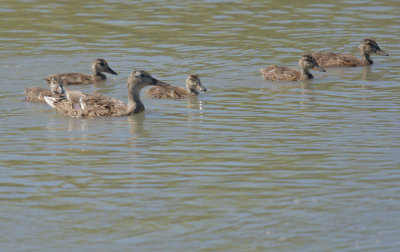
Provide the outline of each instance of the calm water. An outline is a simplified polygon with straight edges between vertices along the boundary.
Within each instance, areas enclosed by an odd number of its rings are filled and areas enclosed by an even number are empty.
[[[0,206],[0,246],[2,251],[359,251],[399,251],[400,197],[400,45],[400,9],[397,1],[339,1],[323,4],[312,1],[201,1],[81,1],[1,0],[0,5]],[[23,89],[32,86],[46,86],[43,79],[49,74],[69,71],[89,73],[92,59],[104,57],[119,76],[110,76],[106,85],[75,87],[86,92],[98,92],[126,100],[126,78],[133,69],[145,69],[158,79],[183,87],[188,73],[197,72],[208,91],[195,98],[180,100],[155,100],[142,95],[146,112],[123,118],[85,120],[62,118],[46,105],[23,102]],[[263,81],[258,70],[267,64],[285,64],[296,68],[300,55],[316,50],[331,50],[359,55],[357,46],[363,38],[374,38],[390,57],[373,56],[375,64],[368,68],[332,69],[325,73],[316,72],[314,80],[295,83],[272,83]]]

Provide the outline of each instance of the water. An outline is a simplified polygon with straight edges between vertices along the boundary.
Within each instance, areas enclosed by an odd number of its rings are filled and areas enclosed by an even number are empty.
[[[59,1],[29,0],[25,1],[3,0],[0,4],[0,118],[0,205],[0,244],[3,251],[271,251],[397,251],[400,246],[399,231],[400,105],[400,49],[398,42],[400,9],[397,1],[337,1],[333,3],[257,1],[88,1]],[[67,72],[89,72],[92,59],[103,57],[119,75],[110,77],[105,85],[75,87],[86,92],[97,92],[126,100],[126,78],[133,69],[144,69],[159,79],[182,87],[188,73],[197,72],[208,91],[197,97],[181,100],[155,100],[141,95],[147,111],[130,117],[80,120],[60,117],[46,105],[23,102],[23,89],[32,86],[46,86],[43,78],[52,73]],[[284,64],[295,68],[300,55],[317,50],[332,50],[359,55],[357,46],[363,38],[374,38],[390,57],[372,56],[375,63],[372,67],[330,70],[326,73],[316,72],[314,80],[295,83],[273,83],[263,81],[257,69],[270,64]]]

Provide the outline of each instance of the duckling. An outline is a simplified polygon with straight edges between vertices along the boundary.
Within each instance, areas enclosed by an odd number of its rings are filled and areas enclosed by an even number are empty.
[[[142,88],[148,85],[169,85],[154,78],[148,73],[142,70],[134,71],[129,75],[127,83],[128,93],[128,103],[126,104],[114,98],[105,96],[105,95],[94,93],[89,94],[78,91],[67,90],[66,94],[66,98],[57,98],[45,96],[44,99],[48,105],[56,109],[56,111],[65,116],[83,118],[106,117],[117,117],[126,116],[144,111],[145,108],[140,99],[140,92]]]
[[[260,71],[263,76],[265,80],[276,81],[297,81],[301,80],[310,79],[314,76],[308,71],[314,68],[319,71],[324,72],[326,70],[319,66],[315,59],[311,55],[307,54],[308,55],[303,55],[300,59],[298,63],[301,72],[295,69],[289,68],[285,66],[276,66],[278,65],[269,66],[265,68],[261,68]]]
[[[154,98],[167,98],[178,99],[185,98],[190,96],[194,96],[199,94],[198,90],[203,91],[207,91],[207,90],[202,84],[198,75],[199,74],[190,74],[186,80],[186,89],[180,87],[172,86],[162,86],[152,87],[144,92],[146,93],[146,94]]]
[[[61,79],[57,78],[51,78],[50,81],[50,90],[44,88],[38,87],[34,87],[28,88],[24,90],[26,98],[25,99],[26,101],[31,102],[41,103],[45,103],[44,96],[58,98],[64,95],[65,91],[63,87],[63,83]]]
[[[378,55],[389,56],[386,52],[382,50],[374,40],[370,39],[365,39],[360,43],[359,47],[362,57],[363,58],[359,58],[352,55],[346,54],[342,54],[330,52],[316,52],[312,53],[319,65],[323,67],[354,67],[365,66],[373,64],[373,62],[370,56],[373,53],[380,54]]]
[[[69,85],[90,84],[97,83],[103,81],[107,79],[106,75],[102,74],[102,72],[106,72],[114,75],[118,74],[110,68],[107,62],[103,59],[98,58],[94,60],[91,68],[94,75],[90,75],[81,73],[71,73],[53,74],[48,76],[45,80],[50,84],[51,78],[57,77],[62,79],[64,83],[64,85]]]

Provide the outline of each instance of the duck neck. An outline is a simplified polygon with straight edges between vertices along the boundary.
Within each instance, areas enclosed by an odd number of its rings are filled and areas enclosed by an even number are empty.
[[[301,74],[301,79],[303,80],[308,79],[312,79],[313,77],[313,76],[308,69],[302,69]]]
[[[186,87],[187,91],[188,89],[189,94],[196,95],[200,94],[199,93],[197,89],[195,88],[197,87],[192,88],[187,82]]]
[[[107,79],[106,75],[98,71],[94,70],[91,72],[93,72],[93,76],[97,79],[101,80],[105,80]]]
[[[374,63],[373,62],[371,58],[370,59],[370,54],[366,53],[362,53],[363,60],[368,64],[366,65],[370,65]]]
[[[131,85],[128,85],[128,99],[127,110],[127,114],[137,113],[143,111],[144,111],[145,108],[140,98],[140,93],[142,88],[137,85],[133,84],[129,84]]]
[[[196,90],[198,89],[188,89],[189,93],[192,94],[197,95],[200,93]]]
[[[50,90],[53,95],[56,95],[57,93],[57,88],[51,85]]]
[[[106,75],[105,75],[99,71],[96,67],[96,65],[92,65],[92,67],[91,67],[94,78],[99,81],[101,80],[105,80],[107,79]]]

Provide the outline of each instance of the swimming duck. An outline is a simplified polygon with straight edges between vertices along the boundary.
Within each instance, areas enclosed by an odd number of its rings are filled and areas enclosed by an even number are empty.
[[[26,96],[25,100],[30,102],[45,103],[44,96],[58,98],[65,94],[65,91],[63,87],[63,83],[61,79],[54,78],[50,78],[50,90],[43,88],[39,87],[35,87],[27,88],[24,91]]]
[[[365,39],[360,43],[359,47],[362,57],[363,58],[359,58],[355,56],[347,54],[342,54],[330,52],[316,52],[312,53],[319,65],[323,67],[354,67],[365,66],[373,64],[371,57],[370,59],[370,54],[374,53],[385,56],[389,56],[385,51],[381,50],[377,43],[371,39]]]
[[[318,65],[313,56],[306,54],[308,55],[303,55],[300,59],[298,63],[301,72],[295,69],[289,68],[285,66],[276,66],[278,65],[269,66],[265,68],[261,68],[260,71],[263,76],[266,80],[275,81],[297,81],[301,80],[310,79],[314,76],[308,71],[314,68],[319,71],[324,72],[326,70]]]
[[[197,90],[203,91],[207,91],[207,90],[202,84],[198,75],[199,74],[190,74],[186,80],[186,89],[180,87],[172,86],[160,86],[152,87],[144,92],[146,93],[146,94],[154,98],[167,98],[178,99],[185,98],[191,96],[198,95],[199,91]]]
[[[49,84],[51,80],[51,78],[55,77],[60,78],[63,80],[64,85],[69,85],[90,84],[97,83],[105,80],[108,78],[101,72],[111,73],[109,74],[117,75],[117,73],[110,68],[107,62],[103,59],[98,58],[94,60],[91,68],[94,75],[90,75],[81,73],[70,73],[54,74],[47,76],[49,77],[45,79]]]
[[[105,95],[94,93],[89,94],[80,92],[80,91],[67,90],[65,98],[44,97],[47,104],[56,109],[56,111],[65,116],[82,118],[97,117],[115,117],[126,116],[144,111],[145,108],[140,99],[140,92],[142,88],[148,85],[169,85],[154,78],[148,73],[142,70],[134,71],[129,75],[127,83],[128,93],[128,103],[126,104],[114,98],[105,96]]]

